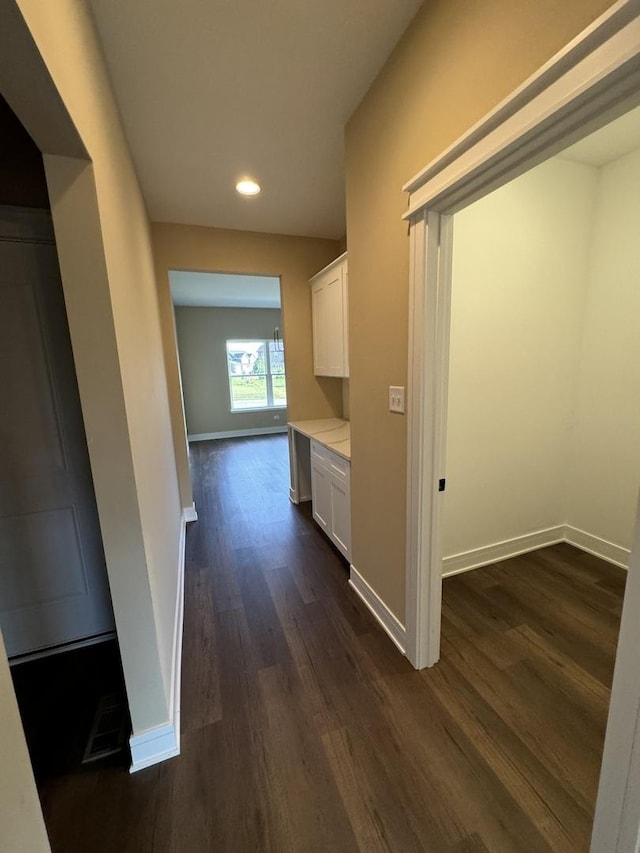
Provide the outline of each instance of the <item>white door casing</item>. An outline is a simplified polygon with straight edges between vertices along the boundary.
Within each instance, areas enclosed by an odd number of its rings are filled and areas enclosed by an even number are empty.
[[[406,656],[417,669],[433,665],[439,658],[442,583],[440,574],[429,571],[409,571],[410,567],[442,566],[441,525],[442,498],[445,482],[447,394],[451,289],[449,285],[453,231],[453,217],[426,210],[410,227],[410,275],[416,283],[428,279],[434,287],[412,287],[410,291],[409,374],[409,392],[411,403],[408,413],[408,488]]]
[[[92,481],[50,215],[44,211],[0,207],[0,373],[3,391],[0,457],[0,617],[8,655],[13,657],[105,635],[112,635],[114,624]]]
[[[403,187],[411,195],[405,219],[410,223],[410,282],[408,468],[407,521],[407,656],[416,668],[433,665],[439,659],[442,562],[438,482],[444,475],[448,365],[448,307],[451,289],[452,227],[447,222],[453,214],[640,103],[640,0],[620,0],[473,128]],[[633,853],[640,842],[640,736],[640,678],[637,665],[637,649],[640,643],[640,519],[639,512],[623,613],[591,848],[592,853]]]

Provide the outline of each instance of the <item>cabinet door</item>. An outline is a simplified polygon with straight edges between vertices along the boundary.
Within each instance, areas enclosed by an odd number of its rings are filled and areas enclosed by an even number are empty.
[[[327,276],[325,287],[326,334],[327,342],[327,375],[334,376],[345,376],[344,323],[343,278],[343,269],[340,265]]]
[[[314,375],[341,377],[348,376],[347,302],[346,283],[346,261],[331,269],[320,273],[312,283],[312,313],[314,364]]]
[[[331,476],[327,468],[318,461],[312,458],[311,466],[312,478],[312,514],[314,519],[325,533],[330,535],[331,521],[331,499],[330,484]]]
[[[330,536],[338,548],[346,558],[350,559],[350,484],[332,475],[330,483],[331,499],[331,525]]]
[[[324,279],[320,279],[312,284],[312,317],[313,339],[314,375],[327,375],[328,364],[327,345],[327,331],[328,322],[326,306],[327,293]]]

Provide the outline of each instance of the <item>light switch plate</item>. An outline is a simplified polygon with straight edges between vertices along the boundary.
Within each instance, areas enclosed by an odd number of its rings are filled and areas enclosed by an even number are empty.
[[[401,386],[389,386],[389,411],[397,413],[405,414],[405,388]]]

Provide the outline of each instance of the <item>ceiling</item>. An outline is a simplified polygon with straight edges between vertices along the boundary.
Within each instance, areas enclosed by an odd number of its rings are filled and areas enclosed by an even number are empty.
[[[90,0],[136,168],[152,220],[267,232],[339,238],[345,234],[344,172],[344,126],[423,0],[273,0],[136,0],[132,2]],[[263,192],[255,198],[241,198],[234,190],[237,179],[251,175],[263,186]]]
[[[567,148],[558,155],[562,158],[598,167],[605,165],[640,147],[640,107],[637,107],[591,134],[584,139]]]
[[[169,278],[173,305],[182,306],[261,308],[280,308],[280,281],[278,277],[267,276],[179,271],[169,271]]]

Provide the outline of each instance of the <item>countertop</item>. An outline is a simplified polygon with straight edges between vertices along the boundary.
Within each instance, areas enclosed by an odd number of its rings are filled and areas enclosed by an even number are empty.
[[[317,441],[347,460],[351,460],[350,433],[350,422],[342,419],[333,418],[302,421],[290,421],[288,426],[300,433]]]

